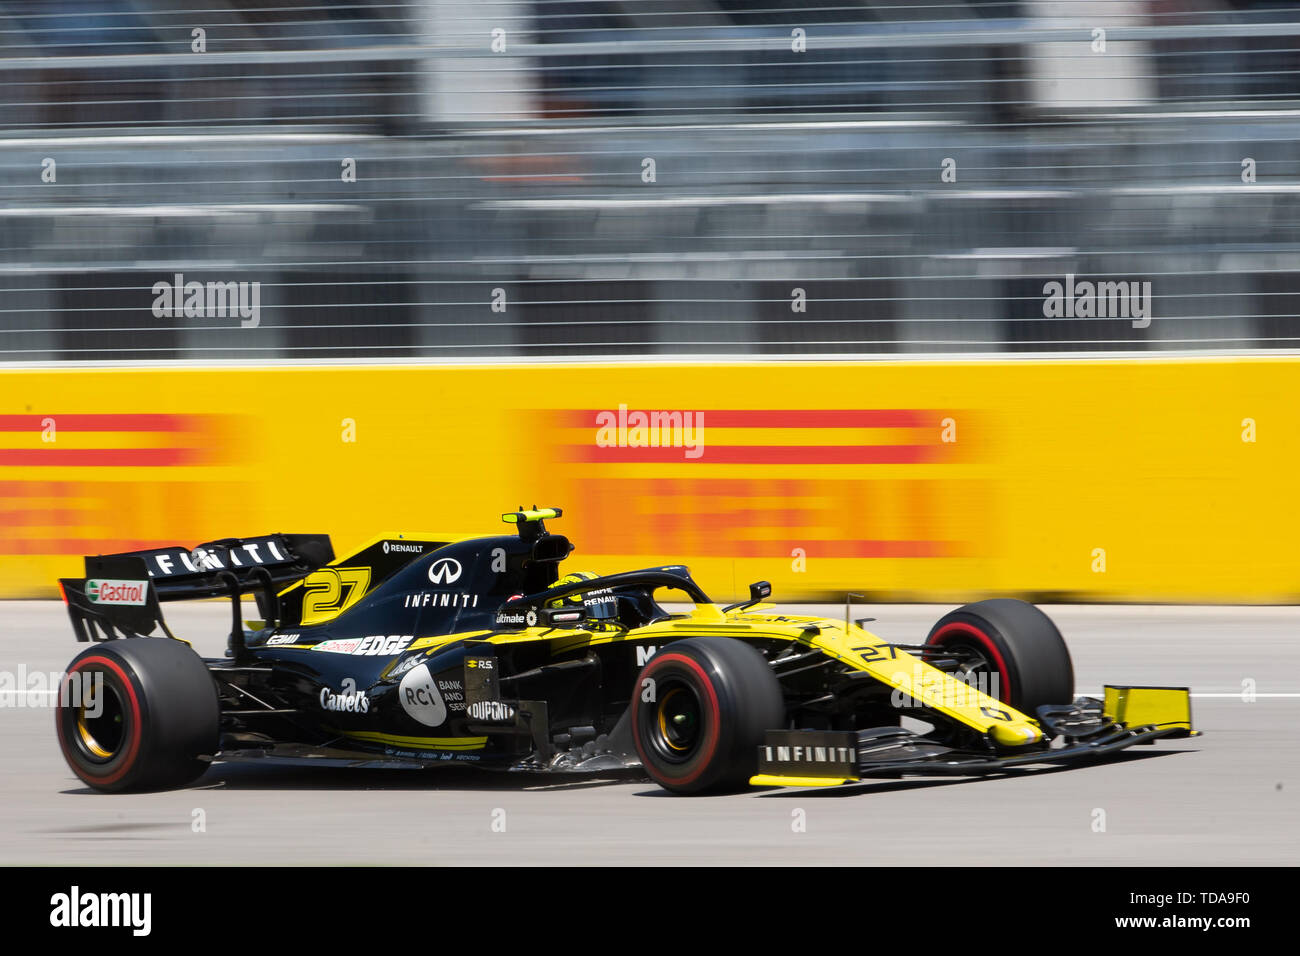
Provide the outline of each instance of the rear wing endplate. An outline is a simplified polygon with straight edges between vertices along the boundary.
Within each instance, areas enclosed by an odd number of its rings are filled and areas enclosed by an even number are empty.
[[[255,593],[261,617],[272,622],[279,618],[278,592],[288,584],[329,563],[335,556],[327,534],[275,534],[254,538],[229,538],[206,543],[193,549],[177,547],[84,557],[85,578],[60,578],[60,584],[78,642],[110,640],[117,637],[149,636],[159,627],[170,638],[159,602],[224,597],[233,599],[233,619],[241,636],[240,599],[244,593]]]

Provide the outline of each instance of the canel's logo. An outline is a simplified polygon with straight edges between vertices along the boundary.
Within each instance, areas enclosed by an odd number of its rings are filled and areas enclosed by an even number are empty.
[[[364,714],[369,712],[370,706],[370,701],[365,691],[355,690],[355,683],[350,679],[344,679],[344,690],[337,694],[331,692],[328,687],[323,687],[320,692],[319,699],[321,707],[325,710],[329,711]]]
[[[450,558],[442,558],[432,563],[429,568],[428,578],[431,583],[438,584],[452,584],[461,578],[462,568],[457,560]]]

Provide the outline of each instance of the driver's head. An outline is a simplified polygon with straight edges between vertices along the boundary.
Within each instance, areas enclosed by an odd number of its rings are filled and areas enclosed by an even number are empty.
[[[566,597],[552,600],[549,605],[552,609],[576,608],[585,608],[586,617],[598,621],[611,620],[617,617],[617,598],[610,589],[603,588],[588,592],[576,592]],[[575,584],[596,579],[600,576],[592,572],[582,571],[567,574],[553,586]]]

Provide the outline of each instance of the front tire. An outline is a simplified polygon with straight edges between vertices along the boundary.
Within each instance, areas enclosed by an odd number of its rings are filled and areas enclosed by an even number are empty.
[[[785,711],[781,688],[766,659],[753,647],[732,638],[700,637],[674,642],[662,648],[643,668],[633,693],[633,731],[637,752],[646,771],[656,783],[672,792],[686,794],[732,791],[744,788],[757,769],[757,753],[767,731],[785,727]]]
[[[1038,707],[1047,704],[1067,704],[1073,701],[1074,683],[1072,663],[1068,649],[1059,631],[1049,617],[1034,605],[1014,599],[990,599],[966,605],[944,615],[930,631],[926,644],[960,652],[969,666],[964,673],[978,687],[980,678],[987,677],[991,683],[981,688],[1027,716],[1034,717]]]
[[[219,705],[215,683],[201,659],[184,643],[163,638],[129,638],[94,645],[74,658],[61,685],[56,717],[60,748],[72,771],[92,789],[109,792],[180,787],[198,778],[209,766],[199,756],[216,754],[219,744]]]

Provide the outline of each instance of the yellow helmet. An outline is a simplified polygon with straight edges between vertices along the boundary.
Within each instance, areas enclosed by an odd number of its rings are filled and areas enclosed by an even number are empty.
[[[594,579],[600,576],[592,572],[581,571],[567,574],[552,586],[555,587],[578,583]],[[561,609],[571,607],[581,607],[583,603],[583,595],[579,592],[564,598],[558,598],[549,602],[548,607],[555,609]]]
[[[576,608],[585,608],[587,618],[597,621],[610,621],[618,617],[618,601],[612,590],[603,588],[590,592],[577,592],[566,597],[552,600],[547,606],[553,609]],[[592,572],[582,571],[567,574],[553,586],[575,584],[596,579],[600,576]]]

